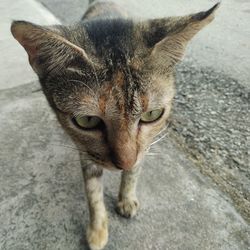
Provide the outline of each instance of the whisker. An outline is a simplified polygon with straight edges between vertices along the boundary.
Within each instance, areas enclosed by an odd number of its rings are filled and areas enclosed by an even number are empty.
[[[163,139],[165,137],[167,137],[165,136],[169,133],[167,131],[165,134],[158,139],[156,139],[153,143],[152,142],[148,148],[148,152],[149,151],[151,146]],[[166,130],[169,126],[170,122],[169,121],[166,125],[161,131],[156,134],[156,137]]]
[[[153,156],[160,155],[160,153],[150,153],[146,154],[146,156]]]
[[[155,144],[160,141],[167,136],[168,132],[166,133],[158,139],[156,140],[152,143],[149,145],[151,146]]]
[[[166,130],[168,126],[164,127],[161,131],[157,133],[155,137],[157,136]]]
[[[49,144],[53,146],[58,146],[68,148],[75,150],[77,150],[78,152],[79,149],[71,146],[65,145],[53,144]]]
[[[79,159],[77,160],[70,161],[73,162],[77,162],[81,163],[83,161]],[[84,157],[84,160],[88,161],[87,160],[89,161],[90,160],[94,161],[93,160],[92,158],[87,158],[85,159]]]
[[[156,149],[158,148],[153,147],[150,149],[151,150],[147,152],[150,153],[160,153],[162,152]]]

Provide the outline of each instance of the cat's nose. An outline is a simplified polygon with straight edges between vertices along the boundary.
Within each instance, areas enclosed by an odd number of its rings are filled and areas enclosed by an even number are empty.
[[[136,154],[133,152],[126,152],[126,150],[125,149],[123,153],[122,151],[122,155],[121,152],[117,153],[119,152],[111,151],[110,153],[110,157],[111,161],[115,166],[117,168],[123,170],[127,170],[125,171],[132,169],[136,162],[137,158]]]
[[[111,135],[113,136],[109,138],[109,149],[110,159],[113,164],[118,168],[124,170],[129,170],[133,168],[137,160],[137,149],[136,134],[133,134],[126,129],[121,129],[121,127],[123,127],[127,124],[121,124],[120,128],[119,128]]]

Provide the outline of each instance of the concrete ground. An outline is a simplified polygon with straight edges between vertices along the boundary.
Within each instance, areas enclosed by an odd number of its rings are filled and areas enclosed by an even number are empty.
[[[247,140],[249,129],[247,112],[249,108],[249,85],[250,73],[247,69],[248,57],[250,48],[247,33],[250,7],[246,1],[228,1],[221,9],[214,25],[206,29],[197,37],[189,48],[187,58],[177,71],[177,83],[178,93],[168,136],[151,150],[156,154],[147,156],[138,188],[138,195],[142,205],[141,210],[136,218],[131,220],[124,219],[115,213],[115,206],[120,176],[116,173],[105,172],[105,201],[109,212],[110,222],[110,238],[106,249],[116,250],[187,249],[224,249],[250,249],[249,204],[249,160]],[[0,142],[0,250],[56,249],[65,250],[86,249],[85,233],[88,217],[87,205],[83,190],[83,182],[77,152],[67,146],[73,146],[70,140],[61,129],[46,102],[35,76],[29,68],[26,54],[10,35],[9,28],[11,19],[23,19],[45,24],[60,22],[44,6],[33,0],[17,0],[10,5],[8,0],[2,0],[0,4],[0,21],[3,28],[0,40]],[[121,2],[138,14],[145,17],[173,13],[203,9],[211,5],[207,1],[194,1],[194,7],[184,1],[169,5],[169,1],[142,1],[129,1]],[[66,1],[49,1],[42,1],[63,22],[73,22],[80,16],[79,5],[86,6],[86,1],[75,1],[73,5]],[[239,51],[235,52],[232,48],[238,41],[241,45]],[[61,10],[73,13],[73,6],[78,11],[67,17]],[[241,20],[234,24],[234,19]]]

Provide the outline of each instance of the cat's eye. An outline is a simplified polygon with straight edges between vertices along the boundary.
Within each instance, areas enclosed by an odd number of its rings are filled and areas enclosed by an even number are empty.
[[[153,110],[148,112],[143,113],[141,116],[141,117],[140,121],[146,123],[148,123],[153,122],[157,120],[161,117],[164,112],[164,108],[160,108],[160,109]]]
[[[103,122],[99,117],[95,116],[77,116],[73,118],[73,122],[79,127],[83,129],[94,129],[99,127]]]

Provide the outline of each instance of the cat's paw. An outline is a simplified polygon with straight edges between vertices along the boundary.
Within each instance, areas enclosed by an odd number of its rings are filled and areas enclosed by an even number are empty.
[[[103,227],[102,227],[98,229],[92,229],[90,225],[87,232],[87,239],[89,246],[91,250],[100,250],[104,248],[107,243],[108,239],[108,230],[107,223],[103,223]]]
[[[139,208],[139,201],[135,198],[133,199],[124,199],[118,202],[117,206],[117,210],[119,214],[127,218],[131,218],[135,216]]]

